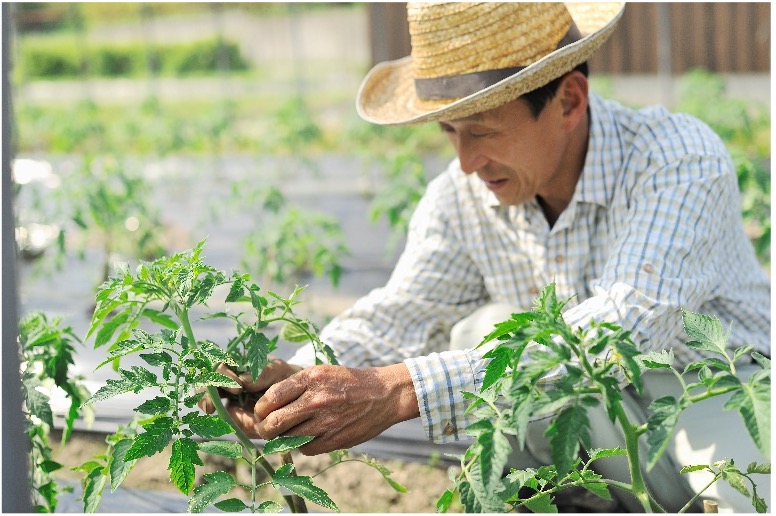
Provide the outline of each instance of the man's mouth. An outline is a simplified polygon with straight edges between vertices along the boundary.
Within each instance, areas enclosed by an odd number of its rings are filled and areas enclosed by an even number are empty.
[[[493,191],[495,191],[501,189],[507,183],[507,179],[498,179],[494,180],[483,180],[488,188]]]

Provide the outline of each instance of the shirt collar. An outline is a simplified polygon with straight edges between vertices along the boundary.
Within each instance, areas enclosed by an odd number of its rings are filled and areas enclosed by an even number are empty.
[[[611,203],[616,179],[616,173],[621,167],[623,156],[621,137],[617,129],[614,113],[606,101],[591,93],[589,97],[590,126],[587,151],[584,166],[573,197],[571,202],[584,202],[607,206]]]

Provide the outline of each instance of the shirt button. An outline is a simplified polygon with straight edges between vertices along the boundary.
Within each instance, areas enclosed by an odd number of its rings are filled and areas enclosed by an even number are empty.
[[[450,436],[454,434],[455,432],[455,428],[450,421],[446,421],[444,425],[444,427],[443,431],[444,435]]]
[[[652,273],[654,272],[654,268],[652,264],[647,263],[642,268],[644,272],[648,273]]]
[[[564,256],[562,255],[557,255],[555,258],[556,263],[563,263],[564,261]]]
[[[529,292],[531,296],[535,296],[539,294],[539,290],[537,287],[533,286],[534,287],[530,287]]]

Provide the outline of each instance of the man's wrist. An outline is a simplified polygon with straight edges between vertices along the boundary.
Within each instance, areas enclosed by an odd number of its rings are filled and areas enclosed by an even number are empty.
[[[395,405],[395,419],[394,424],[403,421],[415,418],[419,416],[419,408],[414,386],[409,370],[403,363],[399,363],[379,368],[387,392],[388,398]]]

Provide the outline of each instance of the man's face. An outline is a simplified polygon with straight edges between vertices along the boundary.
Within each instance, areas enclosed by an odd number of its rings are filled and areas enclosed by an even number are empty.
[[[550,197],[563,181],[568,181],[568,132],[563,129],[561,104],[557,94],[545,107],[537,119],[533,116],[527,103],[521,98],[491,110],[461,119],[439,122],[440,127],[448,136],[458,155],[462,170],[467,174],[475,173],[496,196],[502,205],[515,205],[525,203],[538,195]]]

